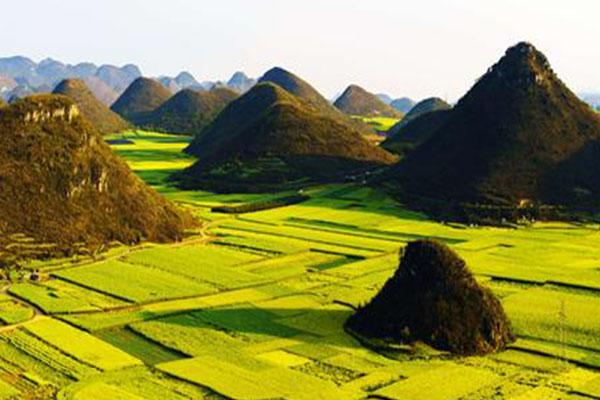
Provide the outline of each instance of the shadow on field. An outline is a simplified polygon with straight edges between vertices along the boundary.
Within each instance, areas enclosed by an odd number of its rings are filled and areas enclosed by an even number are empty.
[[[171,150],[163,150],[153,149],[149,150],[129,149],[118,149],[113,150],[130,162],[170,162],[182,160],[191,160],[191,157],[186,154],[179,151]]]
[[[263,308],[243,307],[193,311],[188,313],[166,317],[159,320],[164,323],[186,327],[209,329],[227,333],[233,336],[259,337],[263,340],[286,338],[291,338],[308,343],[313,343],[324,340],[327,344],[355,348],[361,345],[343,330],[346,319],[355,312],[351,309],[295,308]]]

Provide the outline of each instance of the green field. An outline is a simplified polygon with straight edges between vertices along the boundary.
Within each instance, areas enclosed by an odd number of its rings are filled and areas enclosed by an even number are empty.
[[[219,195],[175,190],[167,181],[168,174],[194,161],[180,152],[190,138],[140,132],[123,135],[135,143],[112,146],[144,180],[203,220],[205,225],[182,243],[163,245],[148,244],[132,248],[116,247],[98,258],[37,262],[31,265],[45,272],[39,282],[13,282],[0,299],[0,398],[117,399],[410,399],[472,400],[495,399],[600,399],[600,227],[559,223],[539,223],[517,229],[483,228],[436,223],[403,208],[380,191],[361,186],[333,185],[306,189],[311,200],[295,205],[241,215],[212,213],[211,206],[243,204],[272,198],[277,195]],[[410,240],[432,236],[449,244],[468,261],[478,280],[492,289],[501,299],[519,338],[508,351],[484,357],[452,358],[422,348],[413,353],[379,354],[366,348],[344,332],[342,325],[354,307],[369,300],[398,266],[398,250]]]
[[[364,122],[372,127],[376,130],[382,132],[386,132],[400,120],[396,118],[384,117],[368,117],[354,116],[354,118],[360,119]]]

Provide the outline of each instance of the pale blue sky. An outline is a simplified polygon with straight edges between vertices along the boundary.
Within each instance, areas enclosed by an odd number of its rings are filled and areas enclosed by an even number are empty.
[[[138,64],[146,75],[174,74],[181,70],[190,70],[199,80],[226,79],[236,70],[243,70],[252,76],[258,76],[274,64],[298,73],[329,97],[340,91],[349,83],[356,83],[371,91],[418,98],[435,94],[455,101],[511,45],[521,40],[531,41],[548,56],[555,69],[567,84],[577,91],[600,88],[600,0],[249,0],[3,0],[0,30],[0,56],[22,54],[37,60],[48,56],[71,63],[86,61],[121,64],[131,62]]]

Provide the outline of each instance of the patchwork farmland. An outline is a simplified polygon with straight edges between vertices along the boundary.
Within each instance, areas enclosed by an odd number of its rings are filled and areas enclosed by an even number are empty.
[[[242,215],[212,212],[213,207],[249,204],[285,197],[295,193],[227,195],[175,190],[167,176],[195,161],[181,152],[189,138],[138,131],[118,136],[113,149],[150,185],[204,222],[181,243],[167,245],[145,244],[135,247],[116,246],[99,255],[30,263],[26,268],[39,271],[39,281],[18,280],[4,288],[0,303],[0,398],[39,398],[55,393],[58,399],[276,399],[421,399],[426,389],[428,399],[599,399],[600,395],[600,233],[599,226],[561,223],[539,223],[516,229],[487,228],[434,222],[404,209],[383,193],[363,186],[331,185],[305,190],[306,202]],[[490,288],[501,299],[518,339],[507,351],[484,357],[456,358],[425,346],[403,347],[381,354],[369,349],[344,331],[343,325],[353,308],[370,300],[398,267],[398,251],[410,240],[433,237],[448,244],[466,260],[480,282]]]

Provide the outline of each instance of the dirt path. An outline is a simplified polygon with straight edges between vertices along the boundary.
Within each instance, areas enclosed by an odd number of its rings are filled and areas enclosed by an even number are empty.
[[[5,333],[3,332],[11,331],[27,324],[31,323],[35,321],[38,321],[50,318],[49,316],[40,314],[35,314],[34,317],[26,321],[23,321],[19,323],[3,326],[0,327],[0,333]]]

